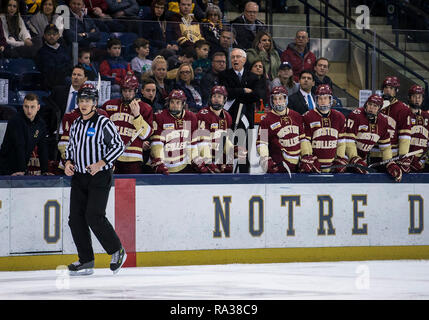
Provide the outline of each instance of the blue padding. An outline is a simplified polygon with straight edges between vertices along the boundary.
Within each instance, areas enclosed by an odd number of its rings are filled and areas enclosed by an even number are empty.
[[[295,173],[291,178],[286,174],[268,174],[262,175],[240,174],[171,174],[168,176],[157,174],[125,175],[114,175],[114,179],[136,179],[136,185],[194,185],[243,184],[293,184],[297,183],[302,184],[351,183],[368,184],[379,183],[395,183],[391,177],[383,173],[376,173],[364,175],[350,173],[338,174],[305,174]],[[54,187],[70,187],[71,178],[66,176],[21,176],[17,177],[7,176],[0,176],[0,188],[31,188]],[[412,174],[404,174],[401,184],[407,183],[416,184],[429,183],[429,173]]]

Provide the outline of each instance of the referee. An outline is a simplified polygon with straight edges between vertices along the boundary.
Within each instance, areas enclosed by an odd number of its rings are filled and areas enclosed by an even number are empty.
[[[70,264],[68,268],[71,275],[88,275],[93,273],[94,259],[90,229],[95,235],[106,252],[112,256],[110,268],[114,273],[118,272],[126,259],[126,254],[114,229],[106,217],[106,208],[109,194],[112,183],[112,172],[113,162],[124,152],[124,145],[118,133],[115,125],[106,117],[99,115],[96,111],[98,99],[98,91],[91,84],[85,84],[78,90],[77,101],[81,116],[74,121],[70,129],[70,138],[65,154],[65,175],[72,176],[71,185],[70,208],[69,224],[74,242],[77,248],[79,261]]]

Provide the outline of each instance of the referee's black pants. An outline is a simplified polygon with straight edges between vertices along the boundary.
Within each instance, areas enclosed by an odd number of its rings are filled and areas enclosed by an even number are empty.
[[[106,209],[109,193],[112,183],[112,170],[98,172],[94,177],[89,174],[75,173],[72,178],[71,183],[70,209],[69,224],[74,242],[77,248],[80,263],[85,263],[94,260],[94,255],[90,231],[91,229],[106,252],[110,255],[117,251],[121,248],[121,242],[114,229],[106,217]]]

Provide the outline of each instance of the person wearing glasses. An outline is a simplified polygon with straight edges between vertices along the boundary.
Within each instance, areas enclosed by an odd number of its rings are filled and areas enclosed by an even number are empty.
[[[200,85],[201,92],[203,103],[203,105],[207,105],[209,98],[211,90],[214,86],[219,84],[219,73],[226,70],[226,65],[227,63],[226,54],[222,51],[213,54],[211,65],[211,70],[204,74],[201,80]]]
[[[182,90],[186,96],[186,104],[185,109],[193,112],[197,112],[203,107],[202,96],[201,98],[200,88],[194,78],[194,72],[191,64],[187,63],[183,63],[178,69],[176,77],[176,83],[174,89]]]
[[[236,32],[236,39],[238,43],[238,47],[245,49],[245,50],[251,48],[256,35],[260,31],[266,31],[266,25],[261,21],[257,17],[259,12],[259,8],[258,4],[252,1],[250,1],[245,4],[243,14],[238,17],[230,22]]]
[[[296,34],[295,41],[289,44],[286,49],[282,52],[281,57],[281,62],[287,61],[291,63],[293,67],[294,81],[298,82],[301,71],[306,70],[313,70],[316,62],[316,57],[313,52],[310,51],[308,45],[309,41],[309,37],[307,32],[303,30],[299,30]]]

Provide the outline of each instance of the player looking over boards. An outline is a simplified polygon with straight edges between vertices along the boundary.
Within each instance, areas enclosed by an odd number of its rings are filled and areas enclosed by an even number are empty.
[[[304,142],[305,137],[302,117],[298,112],[292,110],[287,107],[287,90],[281,86],[277,86],[272,89],[270,96],[270,101],[272,110],[261,120],[256,143],[257,151],[260,157],[260,164],[263,171],[268,173],[287,172],[296,172],[300,156],[305,160],[310,167],[314,165],[313,158],[310,154],[311,150],[308,147],[309,144]],[[286,164],[289,168],[284,168]]]
[[[401,156],[406,154],[409,152],[410,142],[411,118],[411,112],[409,107],[401,101],[397,100],[397,95],[400,85],[399,78],[390,76],[385,78],[382,85],[383,97],[383,106],[380,112],[388,116],[388,128],[390,136],[392,152],[392,157],[397,155]],[[398,161],[398,164],[404,172],[409,171],[409,167],[411,162],[411,158],[404,158]],[[371,162],[375,162],[379,161],[381,156],[379,147],[375,147],[370,154]]]
[[[126,253],[116,232],[106,217],[106,208],[112,181],[112,169],[114,161],[124,152],[124,145],[113,122],[97,113],[98,90],[89,84],[85,84],[78,91],[77,98],[81,116],[74,121],[70,129],[70,138],[65,153],[65,174],[72,177],[71,184],[69,224],[73,240],[77,249],[79,260],[69,265],[68,268],[71,275],[88,275],[93,273],[94,257],[90,229],[93,232],[105,251],[111,256],[110,269],[116,274],[126,260]]]
[[[151,151],[152,167],[155,173],[169,174],[170,173],[191,173],[196,171],[202,173],[208,173],[209,169],[202,159],[198,154],[197,144],[199,139],[197,135],[193,136],[193,134],[198,128],[197,118],[195,114],[185,109],[186,101],[186,94],[181,90],[173,89],[168,96],[167,108],[155,114],[153,125],[154,132],[151,138]]]
[[[323,84],[318,86],[315,92],[316,108],[308,111],[303,116],[305,138],[311,145],[309,147],[314,158],[314,164],[312,167],[308,166],[303,161],[300,163],[302,171],[307,173],[312,172],[319,172],[319,168],[321,172],[330,172],[329,166],[345,165],[349,162],[345,155],[345,116],[339,111],[332,109],[333,97],[332,90],[328,84]],[[341,173],[346,171],[346,166],[340,166],[332,170],[337,173]]]
[[[143,102],[136,98],[136,94],[139,87],[139,83],[137,78],[132,72],[128,72],[121,83],[121,97],[105,102],[101,108],[106,111],[110,120],[114,123],[126,147],[125,151],[116,161],[114,170],[115,174],[141,174],[143,161],[143,141],[152,135],[153,113],[152,109],[148,104]],[[137,138],[131,141],[138,131],[141,131]]]
[[[381,113],[380,110],[383,104],[383,97],[373,94],[367,100],[363,107],[358,108],[351,112],[347,119],[346,126],[346,154],[349,159],[349,163],[365,167],[367,167],[367,161],[365,160],[377,142],[381,152],[383,160],[387,160],[392,158],[388,120],[388,116]],[[402,178],[402,170],[393,160],[386,164],[386,171],[399,183]],[[354,171],[364,174],[369,172],[361,167],[356,167]]]
[[[228,96],[227,89],[223,86],[216,85],[211,90],[209,98],[208,106],[200,110],[197,115],[199,132],[200,132],[199,153],[203,160],[206,164],[210,172],[215,173],[233,173],[233,158],[237,157],[241,159],[245,158],[247,153],[244,147],[238,146],[234,146],[231,140],[233,133],[231,132],[232,124],[232,116],[223,108]]]
[[[425,162],[427,155],[429,139],[429,112],[421,109],[423,102],[424,90],[421,86],[413,85],[408,89],[408,102],[411,112],[411,142],[409,151],[411,152],[419,150],[424,150],[421,154],[412,156],[410,167],[410,171],[415,172],[422,172],[425,166]]]

